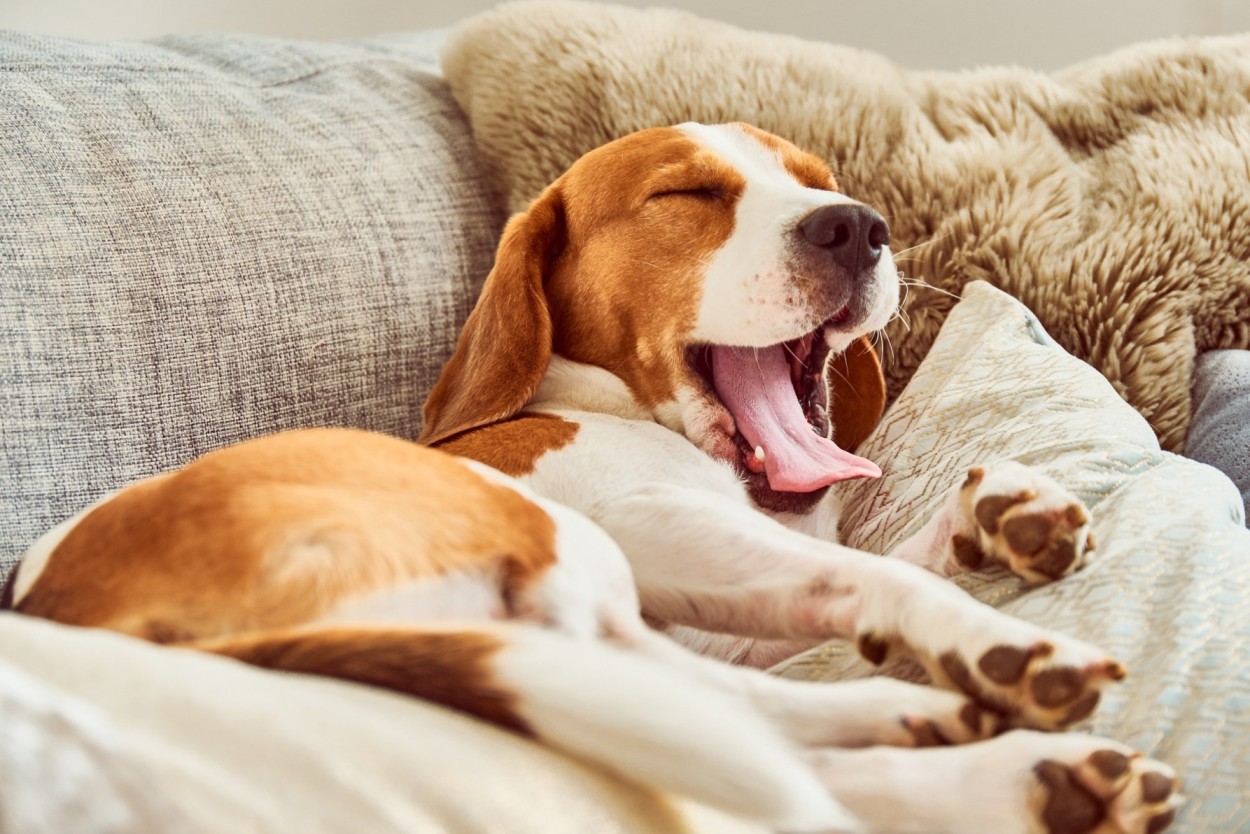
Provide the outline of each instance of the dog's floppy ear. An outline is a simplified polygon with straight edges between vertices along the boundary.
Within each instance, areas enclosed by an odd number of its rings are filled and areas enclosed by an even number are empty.
[[[883,416],[886,402],[886,386],[879,358],[866,335],[852,343],[846,350],[831,359],[828,375],[830,390],[830,416],[833,427],[833,440],[842,449],[852,451],[864,441]]]
[[[543,283],[549,267],[564,245],[565,233],[563,205],[558,182],[547,189],[525,212],[515,215],[506,225],[493,267],[484,284],[482,292],[459,337],[457,347],[425,403],[423,431],[418,441],[433,446],[460,433],[511,417],[525,405],[541,383],[552,356],[552,325]]]

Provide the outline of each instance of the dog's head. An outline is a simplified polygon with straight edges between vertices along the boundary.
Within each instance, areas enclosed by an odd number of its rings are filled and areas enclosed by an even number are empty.
[[[713,126],[690,124],[629,134],[584,156],[506,227],[493,269],[452,357],[426,404],[423,442],[435,444],[461,433],[514,415],[532,398],[554,353],[603,368],[620,377],[655,420],[683,434],[709,454],[734,464],[766,504],[785,506],[785,494],[813,492],[841,478],[880,474],[875,466],[836,447],[854,448],[879,419],[886,400],[880,366],[866,336],[886,325],[898,302],[898,277],[891,258],[887,223],[874,211],[840,193],[827,163],[772,135],[742,124]]]

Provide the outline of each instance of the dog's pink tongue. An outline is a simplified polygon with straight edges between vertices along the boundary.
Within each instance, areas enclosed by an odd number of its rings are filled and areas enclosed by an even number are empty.
[[[718,394],[735,419],[738,430],[753,447],[762,447],[765,453],[765,469],[771,489],[789,492],[810,492],[838,481],[858,477],[880,477],[881,471],[874,463],[844,451],[831,441],[816,434],[805,418],[791,382],[789,367],[782,344],[766,348],[712,347],[713,381]]]

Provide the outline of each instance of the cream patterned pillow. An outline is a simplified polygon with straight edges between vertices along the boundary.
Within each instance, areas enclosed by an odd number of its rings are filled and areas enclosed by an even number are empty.
[[[1187,834],[1250,830],[1250,804],[1243,801],[1250,778],[1250,574],[1250,531],[1245,530],[1241,497],[1228,479],[1213,468],[1162,451],[1144,419],[1121,399],[1097,371],[1059,349],[1024,305],[982,281],[968,285],[918,372],[859,453],[879,462],[885,475],[878,481],[858,481],[845,485],[843,523],[848,544],[886,554],[936,512],[947,491],[972,465],[1010,458],[1036,467],[1078,494],[1091,509],[1098,547],[1084,571],[1051,585],[1029,591],[1003,570],[962,577],[958,582],[981,599],[1025,619],[1075,635],[1110,649],[1131,668],[1129,679],[1104,697],[1102,708],[1082,728],[1121,739],[1179,768],[1190,800],[1173,830]],[[874,673],[846,644],[828,644],[783,664],[774,671],[798,679],[843,679]],[[893,674],[920,677],[915,669],[897,663],[886,670]]]

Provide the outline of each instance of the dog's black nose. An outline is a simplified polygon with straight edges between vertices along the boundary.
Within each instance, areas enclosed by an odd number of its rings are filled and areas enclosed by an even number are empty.
[[[799,233],[806,242],[828,251],[836,262],[854,276],[876,264],[880,259],[882,248],[889,243],[889,229],[884,219],[875,210],[860,204],[837,204],[816,209],[799,222]]]

